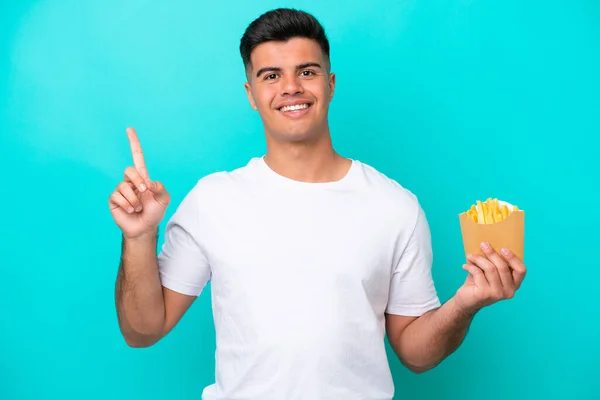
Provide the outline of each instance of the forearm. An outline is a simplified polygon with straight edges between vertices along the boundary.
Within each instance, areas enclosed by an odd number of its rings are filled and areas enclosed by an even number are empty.
[[[461,311],[456,305],[454,299],[450,299],[438,309],[428,312],[409,324],[399,337],[389,338],[390,343],[398,356],[411,370],[418,373],[426,371],[434,367],[451,354],[460,346],[463,341],[472,320],[474,314],[467,314]]]
[[[128,343],[133,346],[143,346],[151,344],[159,338],[163,331],[165,318],[165,308],[162,288],[159,277],[156,253],[156,235],[148,235],[137,239],[123,239],[121,262],[116,284],[116,304],[119,322],[122,333]]]

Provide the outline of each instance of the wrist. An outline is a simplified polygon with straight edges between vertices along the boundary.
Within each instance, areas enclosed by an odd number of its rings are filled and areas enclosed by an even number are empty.
[[[128,235],[123,232],[123,241],[130,243],[138,243],[143,244],[155,241],[158,236],[158,227],[135,235]]]
[[[455,296],[449,299],[447,303],[451,309],[453,314],[460,319],[472,319],[479,310],[479,308],[472,306],[467,306],[461,303]]]

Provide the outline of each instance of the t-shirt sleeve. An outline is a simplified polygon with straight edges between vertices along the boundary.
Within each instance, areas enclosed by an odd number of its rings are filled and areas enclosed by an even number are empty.
[[[180,293],[193,296],[199,296],[211,277],[211,271],[206,254],[200,242],[201,229],[200,222],[200,204],[198,200],[198,187],[196,186],[183,200],[167,223],[165,230],[165,239],[158,256],[159,275],[162,285],[167,288]]]
[[[391,314],[413,316],[419,316],[431,310],[440,306],[440,301],[435,288],[432,276],[432,264],[433,256],[432,251],[430,229],[423,209],[419,205],[416,222],[407,243],[399,256],[395,258],[395,264],[393,269],[388,304],[385,312]]]

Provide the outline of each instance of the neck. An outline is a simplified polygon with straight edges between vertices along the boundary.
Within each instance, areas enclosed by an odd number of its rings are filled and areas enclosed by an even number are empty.
[[[265,161],[270,168],[278,174],[293,180],[304,182],[330,182],[342,179],[347,173],[351,163],[351,160],[343,158],[334,149],[329,135],[325,135],[320,139],[310,142],[276,142],[270,141],[267,143],[268,151],[264,158]]]

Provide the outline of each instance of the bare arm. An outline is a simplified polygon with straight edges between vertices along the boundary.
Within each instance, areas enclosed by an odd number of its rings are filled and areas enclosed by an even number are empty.
[[[194,301],[195,297],[180,294],[162,287],[159,275],[157,256],[157,242],[158,226],[170,201],[170,195],[161,183],[150,180],[136,132],[131,128],[127,130],[135,166],[126,168],[123,180],[109,198],[109,207],[115,221],[123,233],[121,260],[117,277],[115,291],[115,299],[120,329],[127,343],[133,347],[147,347],[157,342],[171,330]]]
[[[393,315],[386,315],[386,323],[389,341],[394,351],[402,363],[413,372],[418,373],[425,372],[433,368],[455,351],[463,341],[474,315],[466,313],[457,308],[453,298],[439,308],[426,313],[420,317],[412,317]]]
[[[126,342],[131,346],[138,347],[155,343],[161,336],[164,324],[165,309],[164,300],[158,276],[158,268],[156,258],[156,238],[149,235],[138,239],[129,239],[123,238],[121,260],[117,277],[115,296],[119,325]]]
[[[162,286],[159,278],[156,254],[156,235],[151,235],[135,239],[123,239],[122,257],[117,278],[115,294],[118,319],[121,332],[127,344],[132,347],[148,347],[154,344],[169,333],[179,321],[192,304],[196,297],[175,292]]]
[[[462,343],[475,314],[483,308],[499,301],[512,298],[521,285],[527,270],[523,262],[506,248],[501,257],[488,243],[482,243],[482,249],[485,255],[467,255],[469,263],[462,266],[469,274],[465,282],[453,297],[440,307],[418,317],[386,315],[386,327],[390,344],[401,361],[414,372],[421,373],[433,368],[456,350]]]

